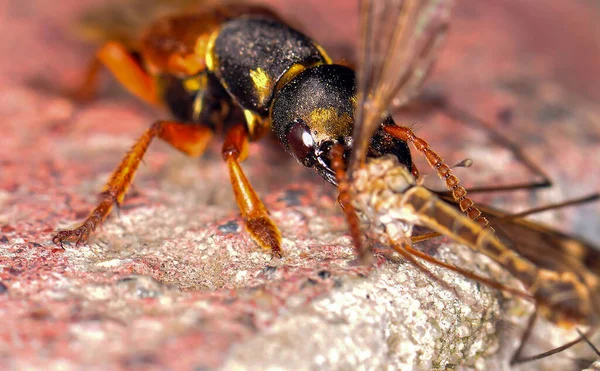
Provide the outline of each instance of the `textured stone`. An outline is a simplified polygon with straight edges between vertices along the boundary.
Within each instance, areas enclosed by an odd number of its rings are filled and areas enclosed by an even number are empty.
[[[243,230],[216,143],[201,160],[188,159],[161,143],[153,145],[123,206],[86,245],[59,249],[49,241],[54,230],[71,226],[89,212],[102,185],[131,143],[151,122],[165,114],[139,104],[113,84],[107,84],[98,100],[87,105],[78,105],[56,93],[76,83],[93,50],[69,31],[80,12],[102,1],[9,1],[0,2],[0,129],[0,317],[0,369],[217,369],[246,368],[413,369],[455,367],[459,369],[503,369],[516,344],[530,306],[446,271],[431,269],[456,290],[448,291],[381,245],[377,249],[373,268],[356,267],[349,236],[332,187],[304,169],[269,141],[251,146],[251,157],[243,166],[283,232],[285,257],[275,260],[255,246]],[[597,52],[592,42],[600,37],[595,28],[599,10],[589,3],[543,4],[537,1],[503,0],[490,5],[476,0],[459,2],[447,45],[427,88],[447,95],[457,105],[489,121],[518,144],[551,175],[557,186],[547,191],[487,195],[481,200],[513,211],[598,191],[600,158],[600,114],[598,85],[589,77],[598,75]],[[533,178],[508,152],[490,140],[489,133],[455,123],[438,112],[415,110],[398,114],[399,123],[417,123],[418,132],[452,164],[471,156],[475,167],[456,172],[466,185],[499,184]],[[338,59],[353,46],[356,20],[353,2],[303,2],[303,7],[272,1],[279,10],[308,28]],[[503,282],[518,284],[488,260],[444,238],[424,243],[419,248],[443,260],[484,273]],[[597,205],[535,216],[540,219],[600,242]],[[588,347],[521,367],[527,369],[573,368],[573,357],[594,359]],[[536,329],[534,343],[543,351],[575,334],[543,324]],[[442,187],[432,175],[425,184]]]

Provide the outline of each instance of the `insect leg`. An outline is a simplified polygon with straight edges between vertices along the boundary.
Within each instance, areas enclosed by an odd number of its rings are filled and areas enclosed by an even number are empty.
[[[411,240],[412,244],[422,242],[430,239],[442,236],[442,234],[437,232],[431,232],[429,233],[425,233],[420,235],[412,236],[411,235]]]
[[[360,228],[360,221],[352,204],[352,196],[350,190],[350,186],[344,168],[343,155],[344,151],[342,146],[336,143],[330,152],[332,168],[335,172],[336,179],[338,183],[338,189],[339,193],[338,200],[345,214],[354,245],[359,261],[366,264],[371,256],[369,247],[365,247],[362,240],[362,234]]]
[[[193,125],[172,121],[157,121],[135,143],[112,174],[104,187],[99,204],[92,211],[79,227],[71,230],[58,231],[52,239],[54,243],[62,246],[63,242],[73,240],[78,244],[86,241],[89,236],[108,216],[114,204],[121,205],[128,188],[133,180],[136,171],[147,149],[155,137],[159,137],[187,155],[195,157],[201,155],[212,136],[212,132],[207,126]]]
[[[597,328],[592,328],[585,334],[580,333],[580,337],[563,345],[542,353],[536,355],[523,357],[522,354],[524,348],[531,335],[537,316],[537,312],[534,312],[530,317],[526,328],[522,336],[519,346],[511,358],[510,364],[512,365],[519,364],[542,359],[561,352],[583,341],[587,341],[587,339]]]
[[[410,246],[406,243],[398,244],[391,241],[391,245],[393,249],[401,255],[414,266],[422,272],[431,279],[439,284],[447,290],[454,292],[458,297],[458,294],[454,288],[449,284],[445,281],[438,277],[426,267],[414,258],[413,254],[409,250]]]
[[[261,247],[266,250],[271,250],[274,255],[281,257],[281,236],[280,231],[268,215],[268,211],[253,189],[241,168],[239,163],[247,158],[248,154],[248,134],[243,124],[239,124],[234,126],[227,132],[222,149],[222,155],[228,166],[231,182],[237,203],[245,222],[246,229],[250,234],[253,240]]]
[[[415,249],[410,246],[405,246],[404,248],[406,252],[428,262],[458,273],[467,278],[480,282],[485,285],[492,288],[509,293],[527,300],[533,300],[532,295],[523,291],[508,287],[500,283],[467,270],[455,266],[441,261],[433,257]]]
[[[467,192],[464,187],[460,186],[458,178],[453,174],[450,168],[437,153],[434,152],[426,141],[416,136],[410,128],[402,126],[392,125],[384,126],[384,130],[396,138],[404,141],[412,143],[416,150],[423,154],[429,164],[438,174],[440,178],[445,179],[446,187],[450,190],[455,201],[459,204],[461,211],[465,212],[469,218],[477,222],[484,227],[488,226],[489,222],[481,213],[470,198],[466,197]]]
[[[484,130],[488,132],[492,139],[509,150],[518,161],[525,165],[526,168],[541,179],[540,181],[502,185],[498,186],[473,188],[468,190],[471,193],[495,192],[543,188],[547,188],[552,186],[552,182],[550,178],[541,168],[525,155],[519,146],[497,130],[489,123],[472,115],[466,111],[453,106],[445,102],[435,103],[434,101],[433,105],[440,110],[447,116],[457,122]]]
[[[569,200],[560,203],[552,204],[531,209],[521,212],[513,214],[508,214],[496,217],[492,219],[492,222],[499,219],[505,221],[509,220],[520,219],[526,216],[550,210],[556,209],[588,203],[598,201],[600,198],[600,194],[596,193],[581,198]]]
[[[117,42],[108,42],[97,51],[95,57],[90,63],[84,82],[74,94],[76,98],[83,100],[89,100],[96,94],[100,69],[102,65],[106,66],[120,83],[129,91],[139,98],[151,104],[158,104],[157,90],[154,79],[149,75],[132,52]]]
[[[513,214],[503,214],[496,216],[489,216],[489,222],[491,226],[500,221],[506,222],[512,220],[521,219],[529,215],[556,209],[573,206],[594,202],[600,200],[600,194],[596,193],[587,196],[562,202],[539,207]],[[436,232],[431,232],[411,237],[412,244],[417,243],[441,236],[441,234]]]
[[[581,330],[577,329],[576,329],[581,338],[585,341],[596,354],[598,356],[600,356],[600,350],[593,344],[589,338],[589,333],[588,335],[584,334]]]

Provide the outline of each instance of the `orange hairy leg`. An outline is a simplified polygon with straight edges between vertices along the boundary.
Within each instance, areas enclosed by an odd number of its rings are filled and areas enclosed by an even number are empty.
[[[330,152],[332,168],[335,172],[336,179],[338,183],[338,189],[339,193],[338,200],[345,214],[358,258],[363,263],[367,263],[371,255],[371,250],[367,247],[365,247],[362,241],[362,236],[360,228],[360,221],[352,204],[350,186],[347,180],[346,173],[344,169],[343,155],[344,151],[342,146],[337,144],[332,147]]]
[[[130,92],[139,98],[151,104],[155,105],[159,103],[156,85],[153,77],[148,74],[131,51],[125,48],[122,44],[115,42],[109,42],[98,49],[94,58],[90,63],[83,83],[74,93],[75,98],[81,100],[88,100],[94,97],[97,91],[99,74],[102,65],[106,66],[120,83]]]
[[[210,128],[203,126],[170,121],[157,121],[140,137],[125,156],[104,187],[99,204],[92,211],[78,228],[60,231],[53,237],[53,242],[62,246],[63,242],[73,240],[78,244],[86,241],[89,236],[108,216],[114,204],[120,205],[134,177],[136,171],[152,140],[157,137],[162,139],[180,151],[192,157],[196,157],[202,154],[213,134]]]
[[[458,204],[460,208],[468,217],[477,222],[484,227],[488,226],[489,222],[475,206],[473,201],[466,196],[467,192],[464,187],[460,186],[458,178],[452,174],[452,171],[439,155],[432,150],[426,141],[416,136],[410,128],[401,126],[384,126],[384,130],[396,138],[413,144],[416,150],[423,154],[431,167],[437,172],[439,177],[445,180],[446,186],[451,192],[454,199]]]
[[[247,158],[248,154],[248,134],[243,124],[239,124],[230,128],[227,133],[225,139],[222,149],[222,155],[227,164],[229,170],[230,178],[237,204],[244,220],[246,229],[257,244],[265,250],[271,250],[275,256],[281,257],[281,233],[269,216],[268,211],[253,189],[241,168],[239,163]]]

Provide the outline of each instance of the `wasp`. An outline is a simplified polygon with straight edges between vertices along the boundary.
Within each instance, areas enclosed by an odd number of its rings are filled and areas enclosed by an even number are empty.
[[[80,95],[92,94],[100,65],[106,66],[124,87],[143,101],[165,107],[175,119],[156,121],[134,144],[106,183],[99,203],[77,228],[57,232],[52,241],[59,245],[66,241],[84,242],[107,217],[115,204],[120,205],[151,142],[157,137],[191,157],[199,157],[215,134],[223,133],[222,157],[227,166],[234,194],[247,230],[257,245],[281,257],[281,235],[239,164],[248,157],[248,143],[261,139],[268,133],[273,133],[287,151],[304,166],[315,171],[331,184],[337,185],[336,175],[331,166],[331,148],[342,145],[346,166],[350,158],[355,108],[358,104],[355,71],[348,66],[334,63],[320,45],[302,33],[284,23],[273,13],[264,7],[232,4],[199,12],[188,12],[163,17],[148,26],[135,46],[112,41],[99,48]],[[418,171],[412,161],[405,135],[414,135],[409,131],[400,135],[389,129],[397,127],[390,115],[386,114],[379,118],[379,128],[372,134],[367,150],[370,157],[392,154],[418,177]],[[428,57],[419,70],[406,71],[403,75],[413,83],[422,81],[433,59]],[[444,32],[425,33],[435,37],[422,51],[432,56]],[[442,21],[434,26],[445,31],[447,12],[441,9]],[[467,212],[478,213],[469,205],[464,205]],[[454,176],[446,182],[458,182]]]

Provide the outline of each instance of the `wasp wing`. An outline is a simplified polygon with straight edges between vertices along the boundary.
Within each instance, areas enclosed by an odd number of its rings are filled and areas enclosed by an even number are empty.
[[[109,2],[87,10],[82,14],[74,29],[75,33],[86,40],[98,43],[109,41],[117,41],[134,50],[136,49],[140,36],[147,26],[158,18],[176,13],[201,11],[208,8],[213,8],[217,6],[225,6],[232,1],[222,0],[123,0]]]
[[[370,138],[389,110],[404,104],[416,94],[429,71],[448,27],[451,4],[451,0],[362,0],[360,12],[360,29],[357,80],[357,104],[353,137],[354,150],[349,173],[363,162]]]

